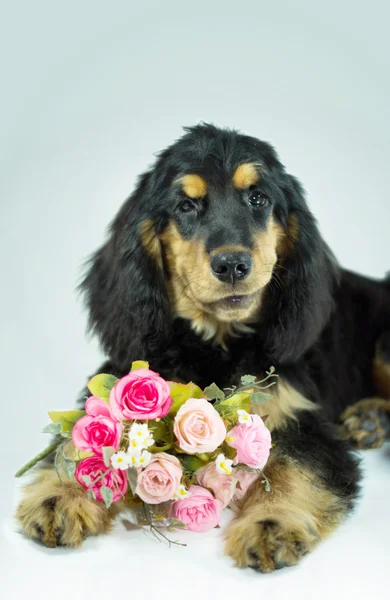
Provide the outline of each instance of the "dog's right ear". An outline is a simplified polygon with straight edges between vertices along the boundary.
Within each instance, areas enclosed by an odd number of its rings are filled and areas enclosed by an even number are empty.
[[[99,336],[103,348],[117,369],[126,372],[134,360],[147,360],[153,364],[153,357],[157,355],[168,341],[171,333],[171,313],[169,299],[165,283],[160,245],[156,232],[156,224],[150,213],[149,192],[152,174],[147,173],[140,178],[136,190],[119,211],[110,228],[108,241],[90,259],[86,275],[80,286],[89,312],[89,325],[91,330]]]

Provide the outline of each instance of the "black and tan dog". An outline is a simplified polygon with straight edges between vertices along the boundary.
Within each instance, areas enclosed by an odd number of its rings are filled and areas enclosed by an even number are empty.
[[[298,180],[287,174],[271,146],[259,140],[209,125],[200,125],[187,130],[184,136],[160,155],[154,167],[140,178],[137,189],[122,207],[111,226],[108,240],[93,258],[82,287],[87,299],[91,324],[110,360],[100,370],[122,376],[134,359],[145,359],[165,378],[206,385],[215,380],[221,388],[237,384],[242,374],[262,375],[272,364],[280,377],[271,401],[261,407],[276,443],[266,470],[272,489],[268,494],[260,484],[244,497],[239,512],[226,532],[226,551],[239,566],[250,566],[265,572],[296,563],[339,525],[355,504],[360,473],[348,439],[363,448],[381,445],[385,432],[380,409],[388,409],[390,394],[390,281],[375,281],[341,270],[321,237]],[[51,467],[39,471],[36,481],[27,488],[17,513],[26,535],[39,538],[49,546],[80,544],[85,536],[106,531],[115,513],[89,499],[76,483],[61,484]],[[343,422],[337,425],[339,414],[363,399],[361,403],[348,409]]]

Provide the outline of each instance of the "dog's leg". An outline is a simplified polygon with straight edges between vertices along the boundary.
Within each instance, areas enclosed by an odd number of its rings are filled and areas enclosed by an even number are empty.
[[[339,430],[340,438],[350,440],[356,448],[363,449],[376,448],[381,447],[390,433],[390,331],[381,336],[378,342],[373,363],[372,374],[374,384],[378,397],[366,398],[348,407],[340,417],[341,423]]]
[[[54,467],[49,466],[39,470],[33,483],[27,486],[24,491],[24,496],[17,509],[16,517],[21,525],[23,531],[28,537],[39,539],[48,547],[53,547],[60,545],[75,547],[79,546],[87,536],[105,533],[109,530],[113,519],[118,512],[118,508],[116,504],[107,510],[104,503],[87,498],[86,490],[75,481],[60,481]]]
[[[226,553],[231,556],[239,567],[251,567],[262,572],[270,572],[285,566],[295,565],[323,539],[330,534],[352,509],[357,491],[359,475],[356,459],[350,454],[345,443],[337,439],[330,425],[320,422],[312,415],[304,415],[295,426],[290,424],[284,431],[274,433],[275,448],[271,452],[271,458],[264,471],[270,482],[271,490],[267,492],[261,480],[251,488],[241,502],[237,516],[228,528],[226,538]]]

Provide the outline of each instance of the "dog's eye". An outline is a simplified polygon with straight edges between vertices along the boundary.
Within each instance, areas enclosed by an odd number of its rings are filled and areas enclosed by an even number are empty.
[[[179,210],[184,213],[188,213],[191,212],[196,211],[196,207],[194,203],[190,200],[189,199],[185,199],[179,206]]]
[[[251,206],[258,207],[263,207],[267,204],[268,200],[267,196],[263,193],[259,191],[252,191],[249,196],[249,202]]]

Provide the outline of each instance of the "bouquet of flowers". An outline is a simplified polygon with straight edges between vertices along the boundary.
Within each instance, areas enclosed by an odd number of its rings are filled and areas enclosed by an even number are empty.
[[[269,369],[266,378],[258,382],[253,375],[242,376],[240,386],[222,390],[214,383],[202,390],[193,383],[184,384],[167,381],[151,370],[147,362],[135,361],[129,373],[120,379],[108,374],[98,374],[89,381],[88,388],[92,395],[86,399],[85,409],[62,412],[49,412],[51,422],[43,431],[57,435],[57,439],[16,474],[20,476],[44,457],[55,450],[55,465],[59,479],[74,479],[87,490],[89,497],[105,503],[106,507],[122,499],[131,510],[133,526],[150,526],[153,532],[164,536],[162,529],[172,530],[180,528],[203,532],[218,526],[223,508],[240,499],[255,480],[261,477],[267,491],[271,486],[262,471],[268,459],[271,448],[271,435],[264,422],[266,418],[250,413],[253,406],[267,401],[271,397],[263,391],[274,384],[274,368]],[[58,435],[64,440],[58,444]]]

